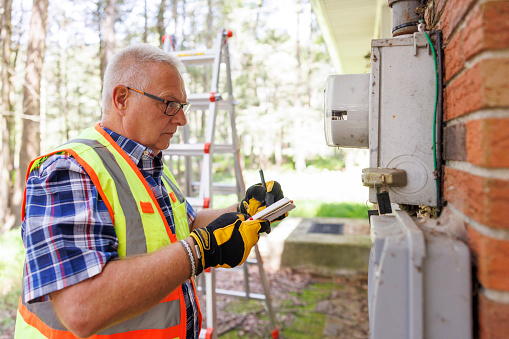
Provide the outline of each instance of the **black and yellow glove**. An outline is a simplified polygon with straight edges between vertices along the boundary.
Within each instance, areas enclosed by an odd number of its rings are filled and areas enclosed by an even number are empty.
[[[275,202],[283,198],[284,196],[281,186],[277,181],[270,181],[266,182],[266,190],[261,184],[257,184],[252,186],[247,189],[245,198],[237,205],[237,210],[238,212],[252,216],[265,208]],[[273,221],[281,220],[288,215],[286,214],[281,216]]]
[[[270,231],[270,222],[266,220],[248,220],[250,216],[234,212],[230,212],[222,215],[205,227],[193,230],[190,235],[195,241],[199,248],[201,257],[201,269],[205,269],[209,267],[218,267],[231,268],[240,265],[245,262],[252,248],[258,241],[259,237],[259,233]]]

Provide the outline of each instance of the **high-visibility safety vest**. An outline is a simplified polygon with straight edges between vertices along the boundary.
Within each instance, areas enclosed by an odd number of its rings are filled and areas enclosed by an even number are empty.
[[[32,161],[27,174],[39,166],[50,155],[64,152],[72,155],[85,170],[95,185],[109,212],[119,241],[118,252],[120,259],[128,256],[152,252],[162,247],[188,237],[189,233],[185,199],[168,168],[165,165],[162,177],[169,194],[174,218],[176,234],[172,232],[152,191],[140,171],[131,159],[97,123],[96,127],[87,129],[75,139],[59,147],[51,152]],[[137,338],[186,338],[186,308],[182,289],[180,285],[157,305],[145,313],[106,329],[91,338]],[[14,338],[77,338],[61,324],[56,315],[51,301],[28,304],[20,297]],[[25,196],[22,209],[22,220],[25,216]],[[197,305],[201,327],[201,313]],[[196,291],[193,283],[193,288],[196,296]]]

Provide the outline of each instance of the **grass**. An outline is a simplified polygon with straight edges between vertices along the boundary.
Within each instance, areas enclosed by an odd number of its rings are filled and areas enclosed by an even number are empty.
[[[305,218],[318,217],[351,218],[368,218],[366,204],[359,203],[341,202],[325,203],[321,201],[311,200],[298,200],[294,201],[296,208],[289,213],[293,217],[301,217]]]
[[[293,338],[298,339],[303,338],[318,338],[322,336],[324,326],[326,319],[326,314],[322,313],[316,312],[317,303],[327,298],[330,294],[334,287],[334,285],[330,283],[315,283],[302,291],[299,295],[299,301],[302,305],[290,305],[291,309],[295,312],[296,319],[287,327],[282,329],[281,335],[286,338]]]
[[[322,337],[323,330],[327,315],[322,312],[317,312],[317,305],[319,302],[327,299],[335,288],[339,286],[329,282],[323,283],[314,283],[307,287],[299,293],[290,293],[298,297],[298,304],[293,300],[285,300],[278,311],[278,313],[284,313],[293,314],[294,318],[289,324],[280,329],[280,336],[284,338],[306,339]],[[251,312],[259,308],[264,309],[260,302],[237,300],[232,302],[228,306],[230,312],[234,313],[243,314],[248,310]],[[234,329],[218,337],[221,339],[250,339],[259,338],[259,336],[247,333],[243,330]],[[267,318],[266,321],[269,322],[267,315],[262,311],[261,319]]]

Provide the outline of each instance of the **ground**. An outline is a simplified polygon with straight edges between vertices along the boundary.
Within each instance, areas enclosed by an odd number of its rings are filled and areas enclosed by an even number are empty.
[[[369,332],[367,298],[367,276],[363,274],[352,275],[320,276],[288,269],[284,269],[276,271],[266,270],[276,319],[276,323],[280,330],[280,338],[369,338]],[[217,300],[217,332],[220,339],[239,338],[271,338],[272,327],[263,302],[254,299],[247,301],[242,298],[222,295],[218,295]],[[244,281],[244,275],[243,270],[227,270],[221,269],[216,271],[216,288],[221,289],[243,291]],[[263,289],[260,280],[257,267],[252,265],[249,269],[250,289],[252,293],[262,293]],[[203,293],[199,292],[202,311],[206,313],[206,305]],[[204,327],[207,322],[204,318]]]

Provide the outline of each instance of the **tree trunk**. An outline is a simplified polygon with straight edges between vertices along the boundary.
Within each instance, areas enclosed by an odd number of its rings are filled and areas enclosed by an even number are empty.
[[[297,75],[297,78],[294,91],[294,101],[297,107],[302,107],[302,99],[300,94],[302,85],[301,68],[301,57],[300,34],[300,16],[302,12],[302,7],[301,0],[298,0],[297,3],[296,48],[296,53],[297,67],[296,71]],[[302,139],[303,132],[305,131],[305,126],[302,115],[302,111],[297,111],[295,118],[295,126],[294,130],[295,136],[295,144],[294,146],[296,150],[294,159],[295,163],[295,168],[297,172],[301,172],[306,168],[305,157],[304,153],[297,150],[301,149],[300,145],[304,142]]]
[[[147,43],[148,31],[148,21],[147,4],[147,0],[145,0],[144,3],[144,26],[143,39],[143,43]]]
[[[180,46],[178,45],[182,43],[182,36],[179,37],[177,34],[177,30],[178,24],[177,26],[178,16],[178,4],[179,0],[172,0],[172,17],[174,30],[173,33],[175,34],[176,40],[177,41],[174,41],[175,50],[181,50],[181,44]]]
[[[23,90],[23,111],[24,117],[23,121],[21,145],[20,150],[17,189],[15,193],[16,212],[20,217],[21,213],[20,208],[22,194],[25,184],[25,175],[30,161],[39,155],[40,151],[40,87],[44,55],[46,46],[45,41],[47,29],[47,20],[48,0],[34,0],[33,3],[28,44],[26,68],[25,80]]]
[[[115,14],[116,0],[107,0],[105,10],[105,17],[103,29],[103,34],[101,34],[102,40],[100,44],[102,48],[100,50],[101,79],[102,81],[106,67],[108,62],[111,58],[114,53],[115,45],[115,30],[114,32]]]
[[[12,216],[13,214],[10,209],[12,202],[11,200],[13,187],[10,175],[13,169],[13,161],[11,161],[11,155],[13,152],[11,144],[11,132],[13,124],[12,107],[10,100],[11,84],[10,72],[11,68],[11,49],[10,45],[11,39],[11,20],[12,0],[4,0],[2,6],[3,11],[2,20],[2,24],[0,36],[2,43],[2,49],[3,53],[2,62],[2,96],[1,111],[4,113],[1,118],[2,144],[0,163],[0,188],[1,192],[0,199],[0,232],[3,224],[7,230],[14,224]],[[12,219],[9,223],[7,219]]]
[[[164,15],[166,8],[166,0],[161,0],[159,7],[157,18],[157,23],[156,27],[159,35],[159,38],[160,48],[163,48],[163,35],[164,37],[166,31],[164,21]]]

